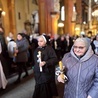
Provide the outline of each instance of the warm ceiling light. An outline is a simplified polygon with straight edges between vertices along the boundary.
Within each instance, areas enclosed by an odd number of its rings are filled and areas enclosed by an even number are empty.
[[[58,27],[64,27],[64,23],[60,22],[59,24],[58,22]]]
[[[4,16],[5,16],[6,12],[4,11],[3,10],[1,14]]]
[[[92,16],[97,17],[98,17],[98,10],[94,10],[96,11],[92,12]]]
[[[95,3],[98,4],[98,0],[94,0]]]

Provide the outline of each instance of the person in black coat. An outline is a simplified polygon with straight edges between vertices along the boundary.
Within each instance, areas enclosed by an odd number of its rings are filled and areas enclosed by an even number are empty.
[[[58,60],[55,52],[51,46],[47,45],[48,40],[46,36],[45,35],[41,35],[38,39],[38,46],[34,53],[34,62],[35,60],[34,71],[35,81],[36,81],[34,93],[32,98],[53,98],[53,96],[58,96],[58,94],[55,81],[55,65],[59,64],[58,63]]]

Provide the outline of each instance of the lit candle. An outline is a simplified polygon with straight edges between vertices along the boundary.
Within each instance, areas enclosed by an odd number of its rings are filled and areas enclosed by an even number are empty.
[[[63,70],[63,66],[61,61],[59,61],[59,65],[61,72]]]
[[[59,61],[59,65],[61,73],[60,75],[62,78],[63,80],[64,78],[63,69],[63,65],[61,61]]]
[[[60,75],[63,80],[65,79],[64,76],[64,74],[62,72]]]

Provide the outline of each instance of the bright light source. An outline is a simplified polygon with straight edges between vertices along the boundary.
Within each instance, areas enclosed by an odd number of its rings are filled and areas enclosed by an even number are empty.
[[[94,10],[96,11],[92,12],[92,16],[97,17],[98,15],[98,10]]]
[[[64,23],[60,22],[59,24],[58,22],[58,27],[64,27]]]
[[[85,20],[83,23],[84,24],[86,24]]]
[[[61,11],[61,20],[64,21],[65,19],[65,8],[66,7],[62,6]]]
[[[81,35],[85,35],[85,32],[83,31],[80,32]]]
[[[78,27],[75,28],[76,32],[77,31],[81,29]]]
[[[5,16],[6,12],[4,11],[3,10],[1,14],[4,16]]]
[[[94,0],[95,3],[98,4],[98,0]]]

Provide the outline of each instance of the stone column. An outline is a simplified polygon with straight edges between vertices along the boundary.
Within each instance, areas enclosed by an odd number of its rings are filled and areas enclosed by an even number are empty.
[[[5,16],[2,17],[3,21],[3,26],[5,30],[5,36],[8,36],[8,33],[11,32],[15,35],[16,33],[16,29],[15,16],[15,11],[14,0],[1,0],[2,6],[3,6],[3,10],[6,12]]]
[[[9,9],[8,7],[9,15],[9,19],[10,23],[9,21],[10,29],[10,33],[11,31],[14,35],[15,38],[17,33],[16,32],[16,28],[15,15],[15,1],[13,0],[9,0],[8,3]]]
[[[81,35],[80,34],[82,27],[82,0],[76,0],[76,10],[77,14],[76,21],[76,29],[79,29],[75,31],[76,36],[77,35]]]
[[[58,13],[54,13],[56,12],[54,9],[54,1],[52,0],[39,0],[39,4],[38,2],[39,6],[39,24],[40,22],[39,26],[40,30],[40,34],[44,33],[54,35],[56,32],[57,34],[57,27]],[[55,15],[54,16],[54,17],[51,16]]]
[[[1,0],[2,8],[3,6],[3,12],[4,10],[6,14],[4,15],[6,16],[2,16],[3,28],[4,26],[5,32],[5,36],[7,36],[9,31],[10,31],[9,20],[9,16],[8,7],[7,3],[8,5],[8,0]]]
[[[88,13],[88,17],[89,29],[90,32],[91,28],[92,22],[91,18],[92,12],[91,14],[92,10],[91,5],[91,0],[89,0],[89,4]]]
[[[65,15],[64,28],[64,32],[65,34],[69,33],[71,35],[74,33],[73,28],[72,18],[73,10],[73,6],[74,4],[72,0],[64,0],[65,11]]]
[[[48,7],[47,7],[48,5],[46,5],[47,4],[47,0],[39,0],[39,3],[38,4],[39,4],[39,28],[41,29],[39,30],[40,32],[39,33],[42,34],[42,33],[47,33],[47,28],[48,28],[48,15],[50,15],[48,14],[49,12],[48,12]],[[51,27],[51,25],[49,25]],[[50,6],[50,7],[52,7]],[[50,5],[50,4],[49,4]]]

